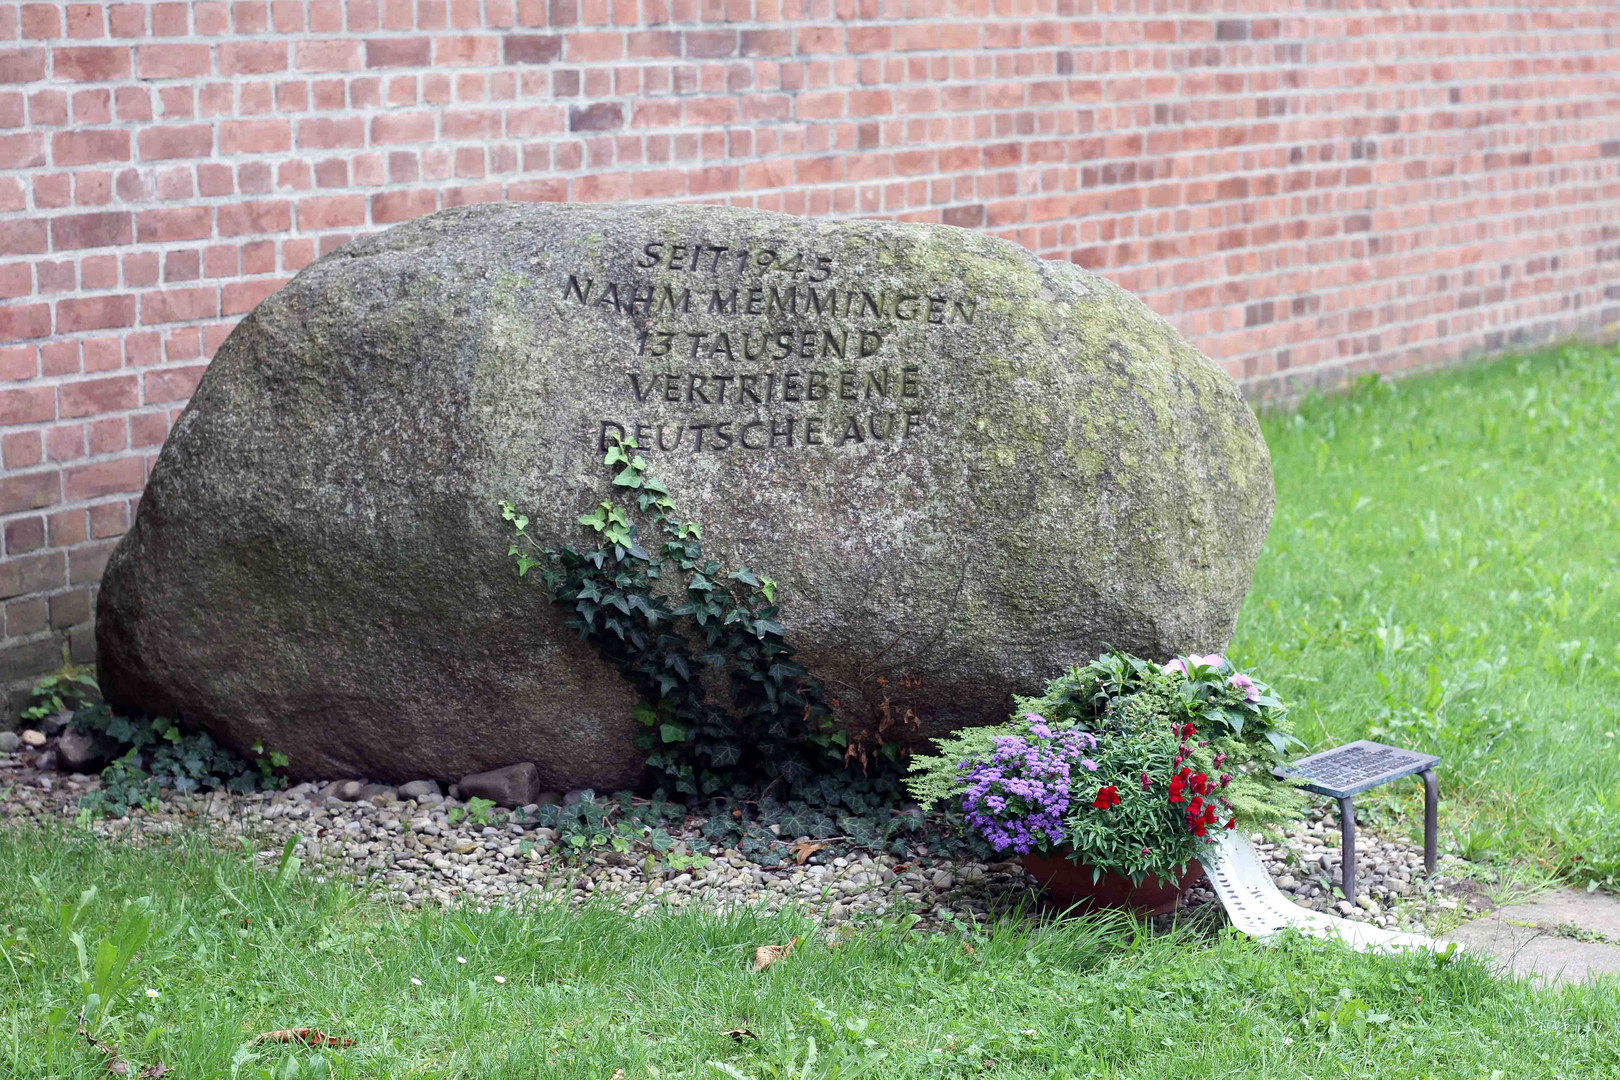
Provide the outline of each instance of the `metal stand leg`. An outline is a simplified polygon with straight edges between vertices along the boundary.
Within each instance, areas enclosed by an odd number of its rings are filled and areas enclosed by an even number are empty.
[[[1349,796],[1339,799],[1341,822],[1341,878],[1342,890],[1347,901],[1354,903],[1356,898],[1356,867],[1355,822],[1353,802]]]
[[[1437,862],[1437,818],[1438,802],[1437,777],[1433,769],[1427,769],[1420,774],[1425,787],[1424,854],[1425,872],[1432,877],[1435,873]]]

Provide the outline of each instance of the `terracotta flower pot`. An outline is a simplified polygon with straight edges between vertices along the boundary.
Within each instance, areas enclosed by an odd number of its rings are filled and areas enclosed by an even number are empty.
[[[1106,872],[1094,881],[1092,867],[1070,861],[1064,848],[1047,855],[1032,853],[1021,856],[1023,867],[1040,881],[1050,899],[1060,907],[1105,908],[1127,908],[1146,915],[1158,915],[1174,910],[1188,891],[1204,880],[1202,865],[1196,860],[1189,864],[1177,882],[1167,882],[1156,877],[1148,877],[1139,885],[1133,885],[1129,878],[1113,872]]]

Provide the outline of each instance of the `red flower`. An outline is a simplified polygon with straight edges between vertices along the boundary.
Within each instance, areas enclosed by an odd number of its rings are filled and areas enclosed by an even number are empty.
[[[1115,786],[1109,785],[1101,788],[1092,804],[1097,809],[1105,810],[1120,804],[1120,799]]]
[[[1140,778],[1140,782],[1143,790],[1146,791],[1152,788],[1153,782],[1148,773],[1143,772]]]
[[[1234,815],[1223,827],[1227,830],[1231,830],[1235,829],[1236,820]]]
[[[1197,730],[1194,724],[1189,722],[1182,729],[1182,737],[1185,739],[1190,738],[1195,734]]]

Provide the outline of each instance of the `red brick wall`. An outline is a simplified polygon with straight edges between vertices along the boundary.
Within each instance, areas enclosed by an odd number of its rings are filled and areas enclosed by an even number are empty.
[[[1106,273],[1138,293],[1258,393],[1441,361],[1613,322],[1620,291],[1620,6],[1613,0],[1367,0],[315,0],[239,2],[0,3],[0,610],[0,686],[56,664],[65,637],[86,657],[94,583],[169,426],[232,323],[309,261],[358,234],[446,206],[478,200],[694,199],[810,214],[893,216],[979,228]]]

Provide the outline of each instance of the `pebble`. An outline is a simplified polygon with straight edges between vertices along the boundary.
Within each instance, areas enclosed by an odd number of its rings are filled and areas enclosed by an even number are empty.
[[[35,748],[41,747],[45,745],[47,737],[40,731],[32,729],[26,729],[21,732],[20,738],[23,745]]]
[[[630,853],[559,851],[557,830],[530,826],[497,810],[488,825],[448,820],[450,806],[431,781],[389,787],[348,780],[264,793],[163,794],[156,809],[90,823],[96,833],[111,840],[161,836],[201,824],[218,834],[222,848],[239,849],[238,836],[257,842],[259,862],[274,869],[288,836],[297,836],[306,873],[359,881],[408,908],[435,904],[487,906],[540,896],[578,904],[595,895],[639,913],[661,906],[792,908],[834,923],[915,913],[929,926],[948,920],[978,921],[1020,909],[1041,912],[1038,887],[1015,859],[986,863],[942,859],[926,853],[819,852],[799,866],[788,851],[799,838],[783,836],[771,846],[781,865],[757,866],[735,849],[717,849],[701,837],[699,819],[669,830],[676,846],[663,854],[640,842]],[[1423,875],[1421,847],[1361,830],[1358,846],[1358,902],[1335,897],[1339,854],[1337,822],[1324,810],[1290,826],[1281,845],[1255,833],[1255,848],[1281,890],[1303,906],[1389,927],[1421,928],[1423,917],[1460,906]],[[23,734],[23,748],[0,754],[0,818],[71,819],[81,797],[100,786],[99,777],[51,775],[38,767],[50,758]],[[1194,888],[1180,918],[1215,901],[1210,890]],[[672,864],[671,856],[708,858],[704,865]],[[1441,873],[1459,863],[1447,855]]]

